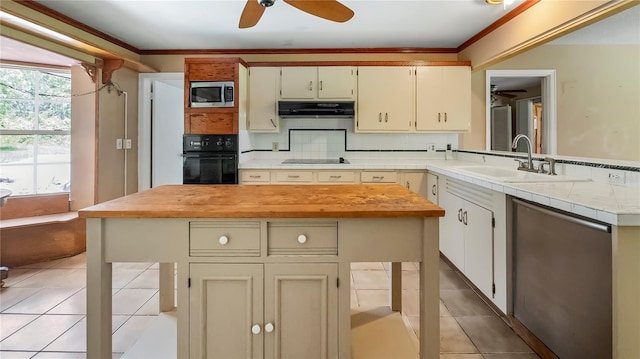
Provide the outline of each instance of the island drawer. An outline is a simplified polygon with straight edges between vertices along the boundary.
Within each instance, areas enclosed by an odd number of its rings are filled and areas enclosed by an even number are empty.
[[[260,222],[256,221],[248,222],[190,222],[190,256],[260,256]]]
[[[294,222],[270,222],[268,225],[268,238],[267,251],[268,255],[276,256],[315,255],[337,255],[337,222],[312,222],[308,223]]]
[[[313,182],[313,171],[279,171],[275,173],[277,182],[285,183],[290,182]]]
[[[397,172],[393,171],[362,171],[361,174],[361,183],[397,183]]]
[[[241,171],[241,179],[243,183],[248,182],[255,182],[266,183],[270,182],[270,172],[268,171]]]
[[[354,172],[340,171],[324,171],[322,172],[318,172],[318,182],[325,182],[346,183],[351,183],[355,182],[355,176]]]

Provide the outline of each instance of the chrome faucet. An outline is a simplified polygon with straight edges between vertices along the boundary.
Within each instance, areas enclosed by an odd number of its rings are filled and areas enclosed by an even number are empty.
[[[537,172],[533,165],[532,158],[532,145],[530,139],[526,135],[522,134],[518,134],[514,139],[512,143],[512,149],[516,149],[518,143],[520,139],[525,139],[527,143],[527,163],[525,164],[521,161],[517,159],[514,160],[519,162],[518,170],[533,172]]]

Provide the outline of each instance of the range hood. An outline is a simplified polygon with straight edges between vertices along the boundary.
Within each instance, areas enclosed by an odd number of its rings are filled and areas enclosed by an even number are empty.
[[[353,118],[355,111],[355,101],[278,101],[278,115],[283,118],[307,118],[330,117]]]

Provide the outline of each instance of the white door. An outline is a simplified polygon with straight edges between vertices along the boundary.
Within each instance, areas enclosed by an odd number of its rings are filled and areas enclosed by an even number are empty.
[[[169,184],[182,184],[182,136],[184,132],[183,86],[181,82],[164,82],[156,79],[153,83],[152,113],[151,128],[151,187]]]

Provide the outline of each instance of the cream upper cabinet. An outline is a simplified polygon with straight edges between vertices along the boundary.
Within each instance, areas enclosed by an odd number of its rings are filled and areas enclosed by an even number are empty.
[[[413,121],[414,107],[413,85],[414,81],[414,67],[390,67],[368,66],[358,68],[358,84],[356,128],[356,132],[409,132]]]
[[[348,66],[330,66],[328,67],[282,67],[280,78],[280,99],[320,99],[352,100],[355,95],[355,68]]]
[[[471,75],[469,66],[419,66],[416,71],[416,118],[415,127],[417,131],[470,131],[471,109]]]
[[[249,104],[249,108],[247,120],[247,130],[258,132],[279,132],[279,119],[276,112],[277,94],[277,83],[280,67],[251,67],[249,73],[249,93],[248,98]]]

